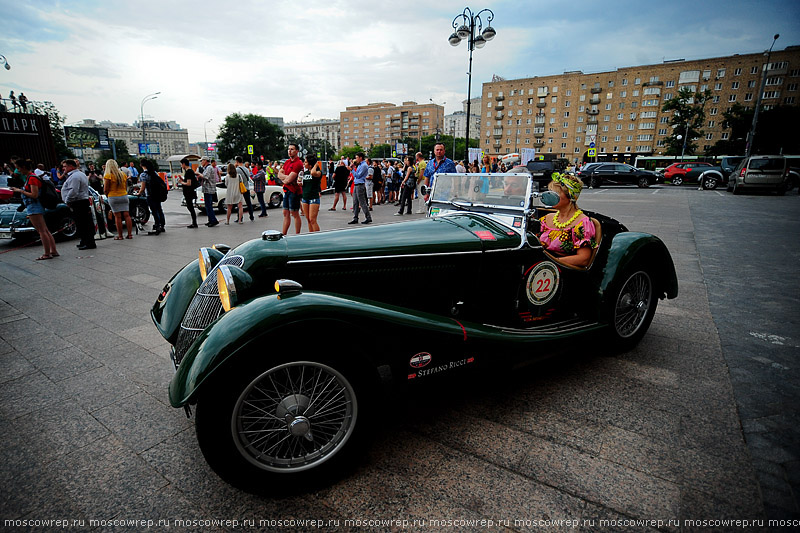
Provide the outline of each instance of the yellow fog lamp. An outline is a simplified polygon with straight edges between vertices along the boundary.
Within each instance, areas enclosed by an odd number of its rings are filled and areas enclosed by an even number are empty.
[[[231,246],[223,243],[217,243],[212,246],[212,248],[219,251],[224,254],[226,254],[231,248]]]
[[[245,298],[248,290],[252,285],[252,279],[248,273],[242,269],[238,267],[230,265],[223,265],[218,268],[217,277],[217,281],[218,291],[223,308],[225,312],[229,311]]]
[[[202,279],[205,280],[208,274],[225,255],[221,252],[212,248],[205,247],[200,249],[198,254],[199,258],[199,265]]]
[[[276,292],[280,295],[287,295],[296,292],[300,292],[303,288],[301,284],[295,281],[287,279],[280,279],[275,281],[274,287]]]

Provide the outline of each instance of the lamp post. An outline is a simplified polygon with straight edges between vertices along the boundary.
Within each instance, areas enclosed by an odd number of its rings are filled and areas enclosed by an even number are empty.
[[[457,46],[462,40],[466,40],[469,53],[468,88],[466,134],[466,146],[465,159],[469,160],[469,130],[471,111],[471,88],[472,66],[472,53],[475,48],[482,48],[487,42],[495,37],[496,31],[489,25],[494,17],[494,13],[489,9],[484,9],[474,14],[467,6],[462,13],[454,18],[452,26],[455,31],[448,39],[451,46]],[[486,17],[486,29],[483,26],[482,14]]]
[[[205,147],[206,157],[209,157],[209,149],[207,137],[206,125],[211,122],[214,118],[211,118],[204,122],[204,127]]]
[[[760,108],[767,77],[769,66],[771,52],[775,43],[779,37],[779,34],[774,34],[773,41],[769,49],[765,52],[766,60],[766,64],[763,70],[760,87],[755,106],[752,124],[751,127],[746,144],[745,156],[749,157],[752,152]]]
[[[11,70],[11,67],[6,58],[6,57],[0,54],[0,65],[1,65],[7,70]]]
[[[142,101],[140,107],[140,113],[142,125],[142,142],[144,150],[147,152],[145,132],[145,128],[143,111],[143,107],[144,103],[152,99],[156,99],[160,92],[160,91],[146,96]]]

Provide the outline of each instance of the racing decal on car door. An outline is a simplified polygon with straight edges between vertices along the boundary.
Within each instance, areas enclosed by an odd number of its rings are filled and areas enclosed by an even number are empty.
[[[527,273],[526,282],[526,294],[530,303],[537,306],[545,305],[554,297],[557,292],[560,281],[560,274],[559,270],[555,264],[549,261],[543,261],[531,267]]]

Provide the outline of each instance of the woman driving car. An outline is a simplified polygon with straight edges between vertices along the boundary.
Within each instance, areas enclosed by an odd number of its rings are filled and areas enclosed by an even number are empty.
[[[539,239],[546,250],[556,256],[559,261],[565,264],[580,267],[586,267],[589,263],[593,249],[597,248],[595,223],[577,207],[577,200],[583,187],[583,183],[579,178],[570,176],[566,174],[552,173],[552,180],[548,185],[548,189],[559,194],[559,202],[553,206],[557,211],[540,218],[541,228]]]

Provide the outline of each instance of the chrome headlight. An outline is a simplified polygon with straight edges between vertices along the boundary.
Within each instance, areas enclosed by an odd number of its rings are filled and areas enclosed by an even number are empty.
[[[200,249],[198,254],[199,258],[199,264],[202,280],[205,280],[208,274],[225,255],[219,251],[212,248],[205,247]]]
[[[224,311],[228,312],[240,302],[246,299],[248,290],[252,285],[252,279],[248,273],[241,268],[231,265],[222,265],[218,268],[217,277],[218,291]]]

